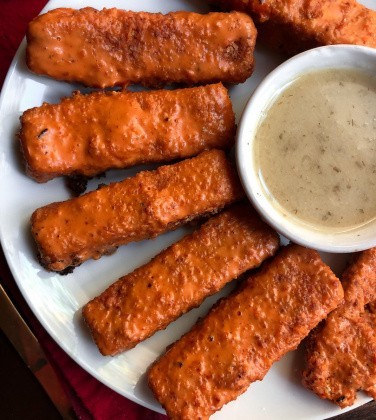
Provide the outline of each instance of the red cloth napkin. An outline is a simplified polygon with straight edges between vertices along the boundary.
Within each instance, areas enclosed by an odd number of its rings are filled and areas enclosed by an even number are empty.
[[[0,251],[0,274],[1,282],[40,342],[50,362],[54,367],[71,402],[74,410],[79,418],[84,420],[93,418],[100,420],[114,419],[121,420],[166,420],[165,416],[153,412],[126,399],[99,382],[74,362],[52,339],[41,325],[28,307],[21,295],[8,268],[3,252]],[[13,57],[26,31],[27,23],[35,17],[46,4],[46,0],[0,0],[0,85],[1,87]]]

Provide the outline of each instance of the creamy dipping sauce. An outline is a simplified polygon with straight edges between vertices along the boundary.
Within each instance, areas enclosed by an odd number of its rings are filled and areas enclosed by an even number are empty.
[[[291,83],[276,99],[267,111],[257,130],[254,146],[254,162],[264,189],[272,203],[287,216],[296,218],[303,222],[319,227],[337,228],[343,231],[368,222],[376,217],[376,79],[360,71],[335,69],[318,71],[306,74]]]

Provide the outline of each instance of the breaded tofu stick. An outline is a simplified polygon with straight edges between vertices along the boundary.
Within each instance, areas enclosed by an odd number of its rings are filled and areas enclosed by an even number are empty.
[[[234,144],[235,119],[227,89],[221,84],[215,84],[185,89],[138,92],[98,92],[86,95],[76,94],[70,98],[66,98],[59,104],[47,104],[25,111],[21,118],[21,128],[19,136],[26,165],[26,173],[40,183],[58,176],[65,175],[79,175],[90,177],[112,168],[125,168],[135,165],[156,162],[166,162],[179,158],[191,157],[207,149],[218,148],[228,149]]]
[[[369,249],[361,252],[355,256],[355,260],[345,271],[342,276],[342,281],[344,285],[346,306],[344,310],[348,311],[355,310],[353,311],[363,310],[364,306],[367,305],[376,300],[376,247]]]
[[[366,315],[368,315],[369,322],[375,333],[376,329],[376,300],[366,305],[365,309]],[[373,384],[369,387],[365,389],[365,390],[369,396],[370,396],[374,399],[376,399],[376,379]]]
[[[340,303],[343,297],[342,285],[329,268],[322,262],[317,252],[297,245],[289,245],[263,266],[259,272],[253,275],[234,293],[218,302],[206,317],[198,322],[193,329],[172,345],[162,357],[154,363],[148,373],[149,384],[155,396],[165,409],[170,419],[206,419],[228,402],[235,399],[246,390],[251,383],[264,377],[271,365],[289,351],[295,349],[305,336],[332,310]]]
[[[337,310],[330,314],[327,320],[308,338],[306,354],[306,366],[303,373],[303,383],[306,387],[314,392],[321,398],[330,400],[342,408],[352,405],[355,401],[357,390],[366,390],[374,399],[376,380],[376,316],[366,309],[356,314],[346,315]]]
[[[32,233],[38,247],[40,263],[48,270],[59,271],[76,266],[90,258],[98,259],[104,254],[114,251],[119,245],[154,237],[166,231],[174,229],[184,223],[203,215],[215,213],[225,206],[243,197],[244,193],[234,169],[227,160],[223,151],[213,150],[202,153],[197,157],[172,165],[160,167],[153,171],[145,171],[123,181],[105,186],[100,189],[66,201],[54,203],[36,210],[31,217]]]
[[[233,207],[210,219],[197,230],[163,251],[148,263],[120,279],[99,296],[88,303],[83,309],[83,316],[101,353],[105,355],[112,355],[131,348],[157,331],[165,328],[170,323],[189,310],[200,305],[206,297],[215,293],[247,270],[258,266],[261,262],[275,253],[279,245],[279,236],[259,218],[249,204],[241,204]]]
[[[172,83],[203,84],[219,82],[238,83],[245,81],[252,74],[254,63],[253,53],[256,37],[256,30],[251,18],[241,13],[211,13],[203,15],[189,12],[173,12],[166,15],[110,9],[97,10],[92,8],[85,8],[78,10],[67,8],[59,8],[37,17],[29,25],[27,33],[27,64],[31,71],[60,80],[81,82],[85,85],[103,88],[118,85],[124,86],[134,83],[155,87]]]
[[[376,12],[366,7],[354,0],[229,0],[210,0],[215,4],[221,5],[225,10],[240,10],[248,13],[253,17],[260,32],[261,39],[276,49],[293,54],[311,48],[323,45],[340,44],[354,44],[376,48]]]
[[[373,334],[373,338],[372,345],[375,349],[376,337],[376,300],[366,305],[365,310],[365,315],[372,330]],[[374,399],[376,399],[376,378],[374,378],[373,383],[365,389],[366,393]],[[373,351],[375,352],[373,353],[374,357],[373,362],[374,360],[374,364],[376,364],[376,350]],[[364,383],[363,386],[365,386]]]
[[[376,247],[359,254],[358,258],[345,272],[343,276],[343,283],[345,294],[345,302],[331,313],[322,325],[310,335],[307,343],[306,364],[303,374],[303,384],[317,394],[321,398],[330,400],[341,407],[345,407],[354,404],[357,390],[366,390],[372,397],[376,396],[376,303]]]

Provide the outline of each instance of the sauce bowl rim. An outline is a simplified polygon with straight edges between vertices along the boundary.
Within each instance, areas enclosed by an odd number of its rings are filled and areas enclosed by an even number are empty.
[[[376,246],[376,218],[364,225],[339,232],[329,229],[319,229],[289,217],[288,214],[283,215],[267,198],[255,169],[253,159],[253,151],[254,135],[268,108],[286,87],[290,83],[301,75],[321,69],[346,69],[363,70],[374,76],[376,68],[376,49],[355,45],[340,44],[320,47],[303,52],[285,61],[266,76],[256,89],[247,102],[238,125],[236,140],[235,155],[239,177],[248,198],[264,220],[282,235],[295,243],[322,251],[336,253],[346,253],[359,251]]]

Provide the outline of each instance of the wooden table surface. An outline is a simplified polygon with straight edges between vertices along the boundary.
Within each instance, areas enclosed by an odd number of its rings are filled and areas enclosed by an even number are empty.
[[[363,406],[344,414],[337,416],[331,418],[331,420],[375,420],[376,418],[376,401],[372,401],[364,405]]]

